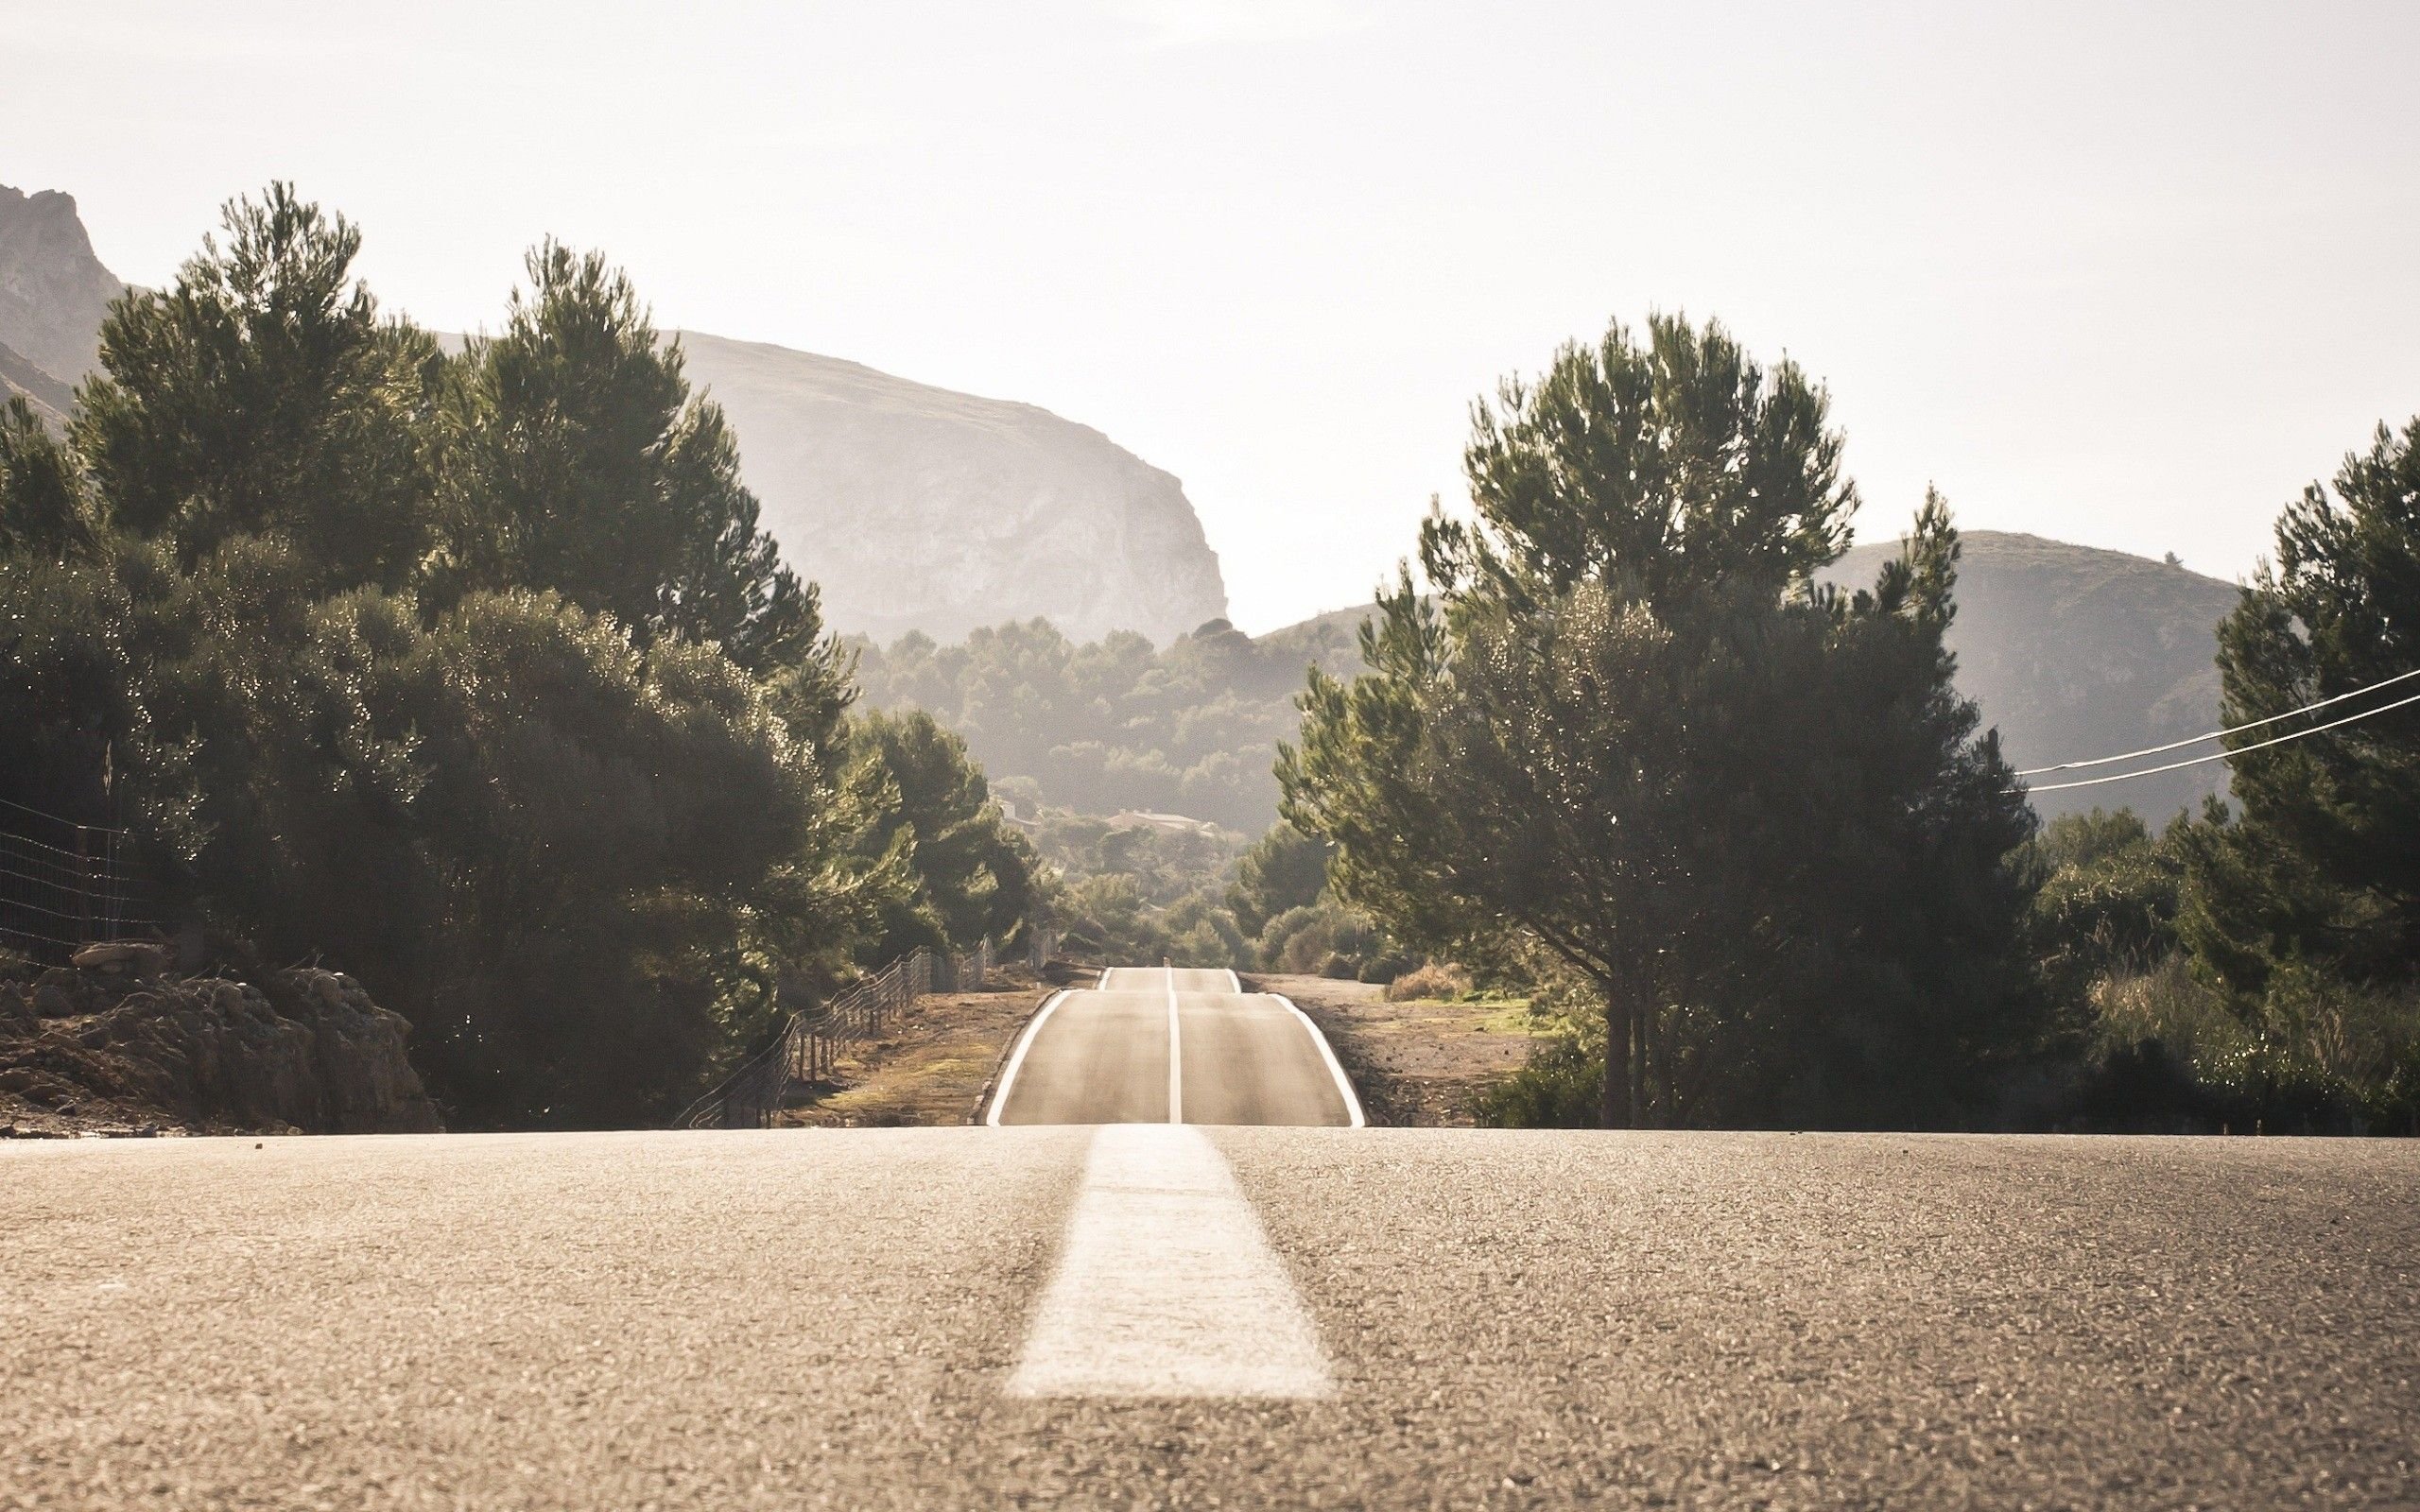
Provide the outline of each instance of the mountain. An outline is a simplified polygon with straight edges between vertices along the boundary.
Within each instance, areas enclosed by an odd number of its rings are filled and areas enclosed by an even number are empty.
[[[951,392],[834,358],[693,332],[679,333],[693,380],[722,404],[740,440],[743,472],[787,559],[821,587],[828,623],[839,630],[889,639],[910,629],[955,639],[978,626],[1044,615],[1087,641],[1123,628],[1164,643],[1226,612],[1219,565],[1178,481],[1088,428],[1031,405]],[[97,260],[71,196],[0,187],[0,394],[24,393],[55,420],[72,405],[71,388],[95,364],[105,306],[127,287]]]
[[[62,424],[74,403],[72,388],[5,344],[0,344],[0,402],[11,397],[26,397],[40,416],[55,428]]]
[[[1946,640],[1958,659],[1957,685],[1979,704],[1986,724],[1999,729],[2006,756],[2020,769],[2143,748],[2208,731],[2219,724],[2220,683],[2215,664],[2217,625],[2238,603],[2238,588],[2173,564],[2023,534],[1963,532],[1955,619]],[[2033,796],[2043,816],[2126,805],[2156,822],[2223,789],[2225,764],[2213,763],[2154,777]],[[1892,541],[1855,547],[1824,576],[1844,587],[1868,586],[1899,544]],[[2037,777],[2037,784],[2077,780],[2206,754],[2210,745],[2131,764]]]
[[[1028,404],[972,396],[908,381],[840,359],[692,332],[679,333],[691,378],[722,404],[739,438],[745,480],[763,503],[765,523],[797,570],[821,584],[828,621],[838,629],[886,641],[910,629],[948,641],[984,626],[1045,615],[1080,641],[1133,629],[1162,644],[1226,612],[1220,567],[1177,479],[1125,451],[1100,433]]]
[[[99,328],[108,304],[127,287],[98,261],[71,196],[49,190],[30,195],[0,184],[0,343],[59,383],[73,387],[96,363]]]

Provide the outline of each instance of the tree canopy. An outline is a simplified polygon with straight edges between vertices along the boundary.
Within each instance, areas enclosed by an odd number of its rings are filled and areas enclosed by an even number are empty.
[[[737,443],[718,405],[689,391],[678,343],[662,343],[630,280],[595,251],[582,255],[550,240],[528,254],[528,288],[514,291],[501,335],[472,341],[445,404],[443,490],[447,578],[462,586],[492,589],[544,585],[591,611],[611,615],[643,641],[667,635],[718,643],[738,664],[759,673],[812,655],[821,628],[812,589],[802,584],[759,525],[759,504],[739,479]]]
[[[821,631],[816,599],[760,530],[719,409],[690,389],[626,278],[598,257],[542,245],[501,334],[450,358],[424,334],[387,318],[352,270],[360,233],[282,185],[226,208],[224,246],[208,239],[169,291],[118,301],[64,443],[20,405],[0,413],[0,762],[13,800],[131,830],[175,922],[199,927],[210,956],[252,970],[312,955],[354,974],[414,1024],[413,1057],[457,1124],[623,1124],[667,1111],[770,1028],[781,982],[823,988],[940,931],[1004,932],[1023,909],[1028,877],[960,746],[930,725],[852,730],[849,656]]]
[[[275,182],[261,198],[232,201],[223,214],[224,246],[209,236],[165,292],[133,291],[113,304],[100,333],[100,372],[80,387],[73,438],[116,525],[169,543],[187,565],[237,536],[270,535],[285,542],[320,586],[403,586],[417,569],[430,539],[428,425],[444,360],[433,337],[404,321],[381,318],[375,297],[351,271],[362,239],[356,228]]]
[[[1478,415],[1467,461],[1475,509],[1468,523],[1432,513],[1419,542],[1433,601],[1404,574],[1361,638],[1367,672],[1348,683],[1314,671],[1304,697],[1303,742],[1279,757],[1288,819],[1335,845],[1338,890],[1416,945],[1450,951],[1530,950],[1595,984],[1605,1019],[1604,1120],[1952,1123],[1976,1091],[1970,1074],[2022,1039],[2023,971],[2015,954],[2023,885],[2003,859],[2031,832],[2031,814],[1972,705],[1955,696],[1941,639],[1951,613],[1957,545],[1945,505],[1929,497],[1901,555],[1854,596],[1810,587],[1811,574],[1844,547],[1855,490],[1840,476],[1822,394],[1788,363],[1766,375],[1721,331],[1658,317],[1643,344],[1617,327],[1597,347],[1567,346],[1538,383],[1509,383]]]

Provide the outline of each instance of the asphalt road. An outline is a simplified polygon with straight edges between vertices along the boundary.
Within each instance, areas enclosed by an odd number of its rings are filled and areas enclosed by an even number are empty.
[[[1128,1126],[61,1143],[0,1147],[0,1507],[1895,1506],[2413,1506],[2420,1491],[2420,1144],[2377,1142],[1548,1133]],[[1156,1340],[1165,1383],[1136,1385],[1133,1342]]]
[[[995,1125],[1160,1123],[1347,1126],[1361,1122],[1357,1100],[1314,1025],[1280,997],[1243,992],[1233,971],[1120,968],[1105,971],[1096,988],[1067,992],[1047,1005],[1012,1053],[987,1118]]]

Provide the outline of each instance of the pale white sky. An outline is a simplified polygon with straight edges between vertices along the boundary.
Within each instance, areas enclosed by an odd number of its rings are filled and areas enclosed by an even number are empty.
[[[1559,341],[1664,307],[1721,316],[1760,353],[1790,352],[1828,383],[1867,501],[1861,539],[1894,536],[1931,478],[1966,524],[2159,554],[2224,577],[2248,570],[2280,505],[2384,420],[2420,412],[2420,5],[1374,5],[1345,0],[1021,0],[1021,4],[716,4],[0,0],[0,182],[75,193],[104,261],[136,283],[164,283],[231,196],[285,176],[365,226],[365,271],[387,301],[442,329],[493,322],[525,246],[549,232],[623,261],[666,322],[850,357],[916,380],[1045,404],[1182,476],[1221,557],[1237,623],[1255,631],[1357,600],[1403,551],[1430,493],[1456,497],[1467,404],[1505,370],[1537,369]]]

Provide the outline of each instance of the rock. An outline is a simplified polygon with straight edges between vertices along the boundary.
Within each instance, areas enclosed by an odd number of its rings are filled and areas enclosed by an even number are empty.
[[[1045,615],[1072,639],[1087,641],[1125,628],[1165,643],[1227,611],[1219,566],[1179,480],[1118,447],[1101,433],[1031,405],[937,389],[836,358],[684,331],[679,335],[691,379],[722,405],[738,437],[745,480],[763,504],[763,521],[801,576],[819,582],[829,625],[886,642],[912,628],[949,642],[977,627]]]
[[[87,945],[75,953],[70,961],[77,970],[97,970],[113,973],[124,972],[139,977],[155,977],[166,970],[169,955],[165,946],[147,941],[113,941]]]
[[[231,980],[135,979],[122,969],[48,971],[32,987],[0,981],[0,1094],[59,1116],[130,1127],[166,1125],[202,1128],[353,1132],[435,1131],[441,1125],[406,1052],[408,1024],[379,1005],[352,979],[315,970],[280,971],[263,987]],[[44,1020],[72,1014],[85,1021],[65,1030],[45,1026]]]
[[[109,302],[126,291],[126,285],[98,262],[72,196],[51,190],[31,194],[0,185],[0,341],[52,379],[71,387],[96,365],[99,328]]]

